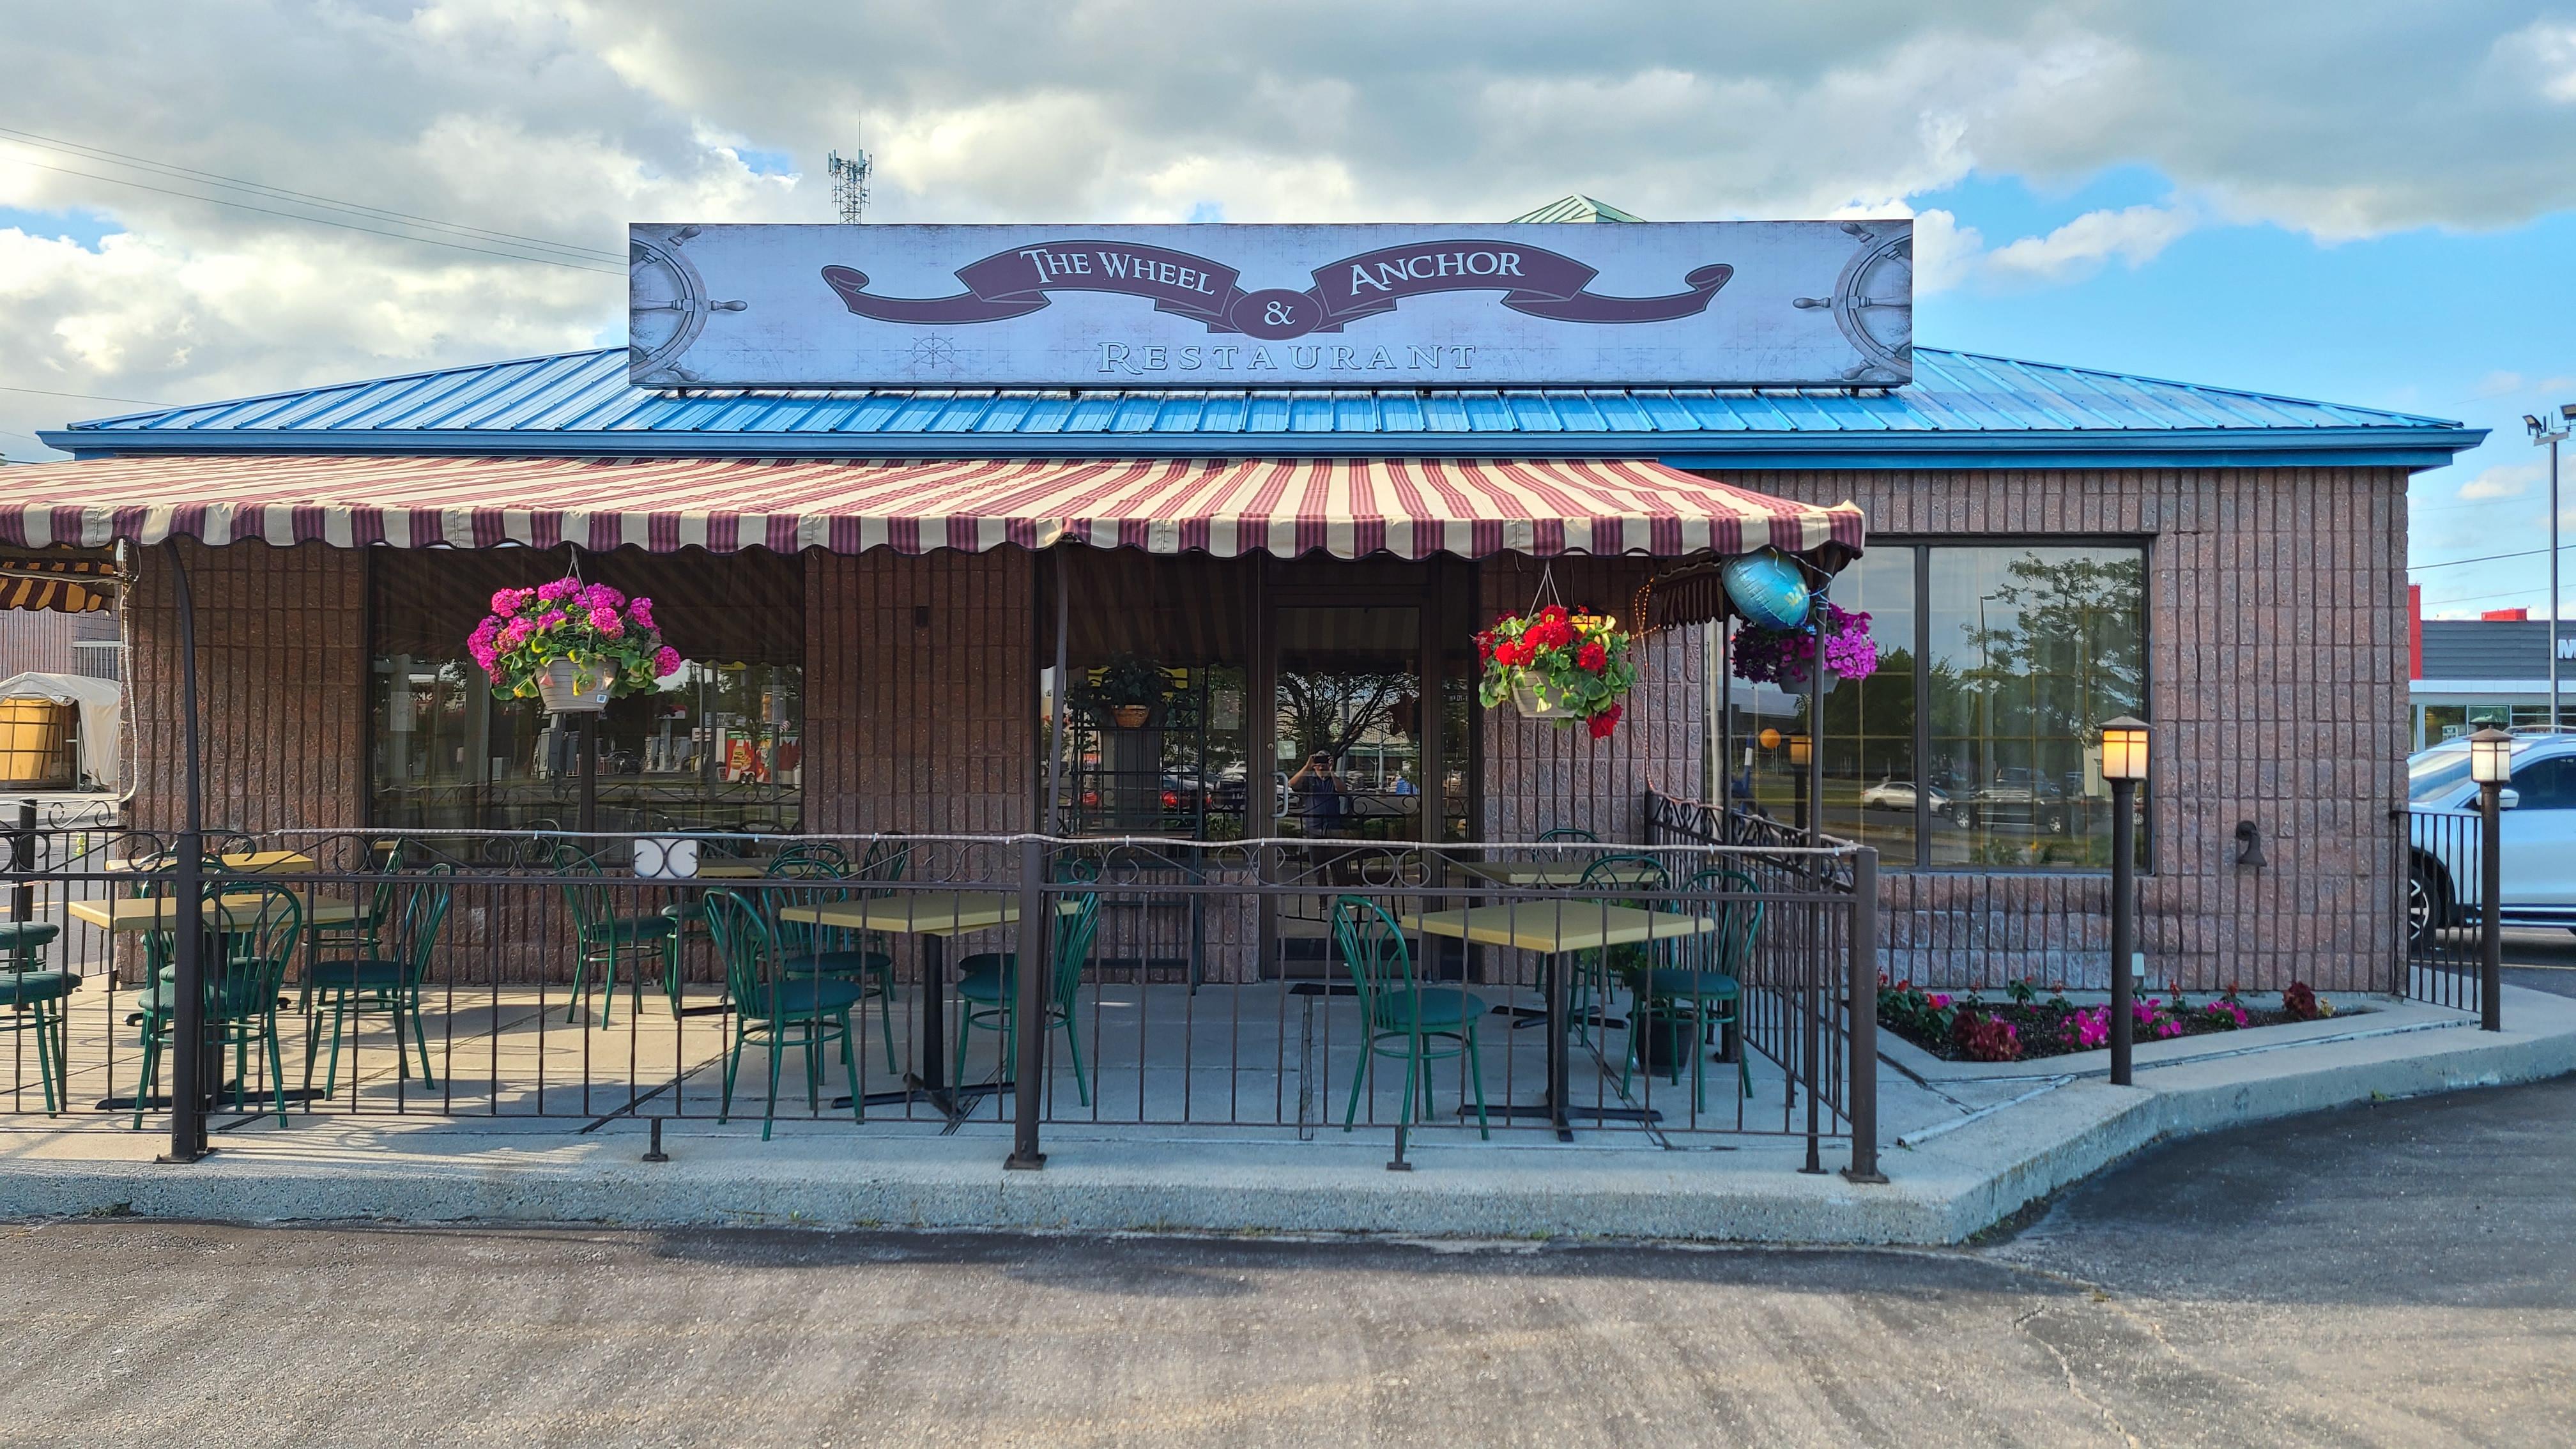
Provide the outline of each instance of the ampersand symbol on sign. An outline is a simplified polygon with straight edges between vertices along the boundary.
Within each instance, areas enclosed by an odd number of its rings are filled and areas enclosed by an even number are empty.
[[[1293,310],[1284,302],[1272,301],[1264,308],[1264,321],[1272,325],[1279,326],[1293,325],[1295,318]]]

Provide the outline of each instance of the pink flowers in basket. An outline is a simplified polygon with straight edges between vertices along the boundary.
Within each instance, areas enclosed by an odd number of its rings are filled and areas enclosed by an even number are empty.
[[[490,599],[490,613],[467,637],[468,652],[503,697],[526,698],[539,694],[538,679],[553,661],[570,661],[581,671],[601,673],[612,679],[611,693],[621,696],[645,691],[680,668],[685,660],[658,635],[649,597],[628,598],[616,588],[568,577],[534,587],[497,590]]]

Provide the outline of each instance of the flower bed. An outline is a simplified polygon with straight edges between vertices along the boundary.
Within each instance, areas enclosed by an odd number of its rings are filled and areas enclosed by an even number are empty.
[[[1890,986],[1882,979],[1878,1007],[1878,1024],[1935,1056],[1952,1061],[2005,1062],[2046,1058],[2108,1047],[2110,1014],[2108,1005],[2078,1006],[2051,987],[2047,997],[2029,980],[2012,983],[2003,1002],[1992,1002],[1973,992],[1956,995],[1925,990],[1903,980]],[[2132,1000],[2133,1041],[2141,1043],[2319,1019],[2335,1014],[2333,1008],[2304,983],[2292,983],[2278,1007],[2246,1004],[2236,989],[2194,1002],[2179,990],[2162,996],[2142,993]]]

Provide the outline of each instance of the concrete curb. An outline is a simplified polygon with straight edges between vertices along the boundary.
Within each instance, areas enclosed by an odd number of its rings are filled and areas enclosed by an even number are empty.
[[[183,1169],[149,1162],[150,1138],[90,1128],[0,1138],[0,1216],[32,1217],[122,1211],[148,1216],[266,1221],[358,1219],[600,1222],[642,1226],[748,1224],[1066,1231],[1364,1232],[1462,1237],[1612,1236],[1784,1243],[1952,1244],[2156,1141],[2359,1102],[2576,1073],[2576,1001],[2508,988],[2512,1032],[2420,1031],[2188,1061],[2143,1071],[2135,1088],[2080,1080],[2043,1090],[1914,1147],[1885,1150],[1886,1187],[1799,1173],[1803,1147],[1791,1141],[1728,1151],[1529,1145],[1419,1147],[1411,1174],[1385,1171],[1385,1142],[1179,1142],[1061,1134],[1045,1172],[1005,1173],[1000,1133],[855,1138],[828,1130],[787,1132],[765,1145],[750,1131],[671,1133],[668,1164],[640,1163],[641,1125],[569,1140],[553,1133],[475,1131],[445,1123],[401,1131],[380,1119],[315,1119],[286,1132],[243,1130],[208,1161]]]

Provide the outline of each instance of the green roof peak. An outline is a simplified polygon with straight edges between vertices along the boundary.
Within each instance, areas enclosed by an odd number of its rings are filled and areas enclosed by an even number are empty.
[[[1638,223],[1645,219],[1580,194],[1570,194],[1535,210],[1512,219],[1512,224],[1531,223]]]

